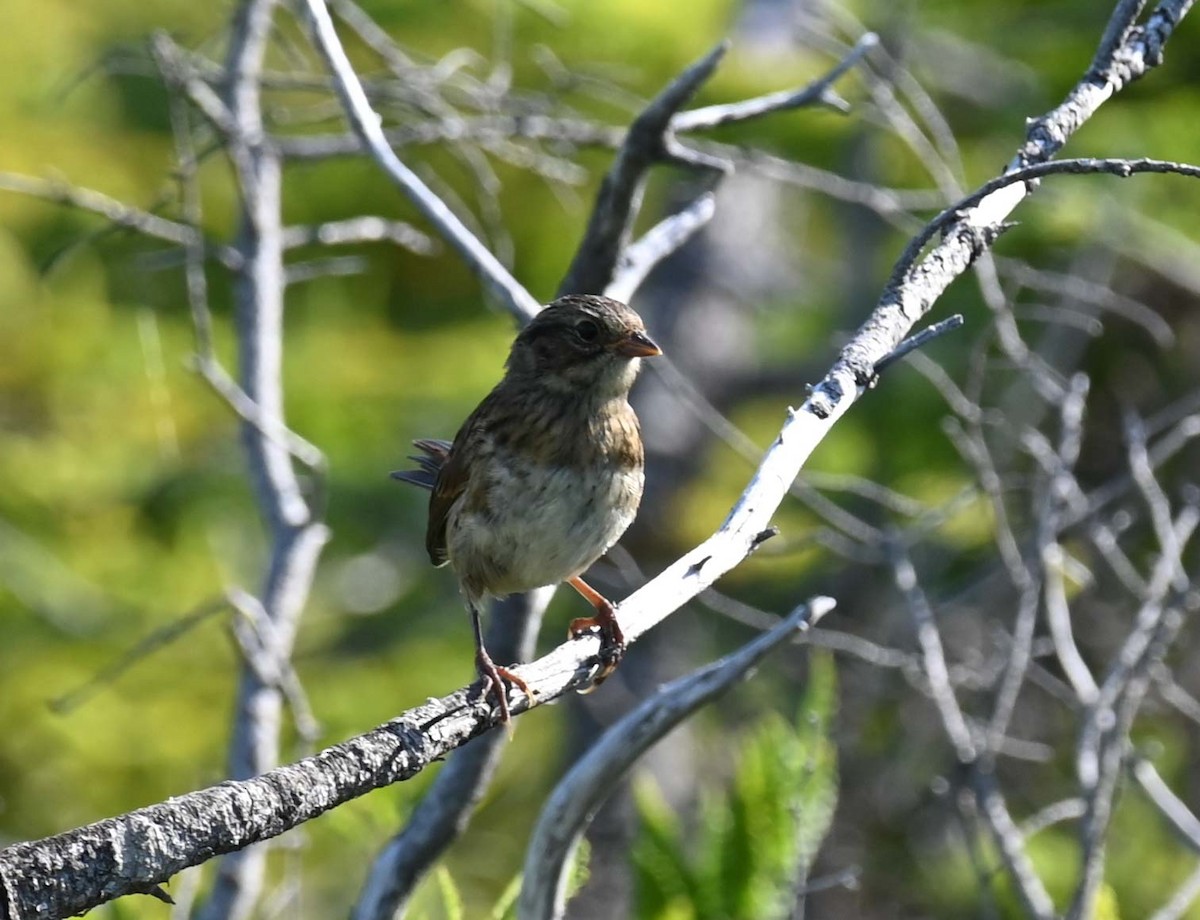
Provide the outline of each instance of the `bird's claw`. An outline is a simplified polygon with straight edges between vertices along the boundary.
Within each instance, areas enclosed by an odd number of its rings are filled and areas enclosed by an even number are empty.
[[[497,665],[485,654],[477,657],[476,665],[483,682],[483,695],[485,699],[490,695],[495,697],[499,711],[500,721],[507,724],[510,720],[511,714],[508,697],[509,685],[519,688],[533,705],[534,695],[526,681],[510,669]]]
[[[612,610],[600,609],[595,617],[579,618],[572,621],[569,627],[569,636],[575,639],[594,630],[598,631],[601,644],[598,654],[599,668],[591,686],[582,692],[590,692],[600,685],[612,674],[623,658],[627,647],[623,633]]]

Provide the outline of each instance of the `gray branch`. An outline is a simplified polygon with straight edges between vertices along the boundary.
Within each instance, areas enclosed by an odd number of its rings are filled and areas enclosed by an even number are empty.
[[[517,138],[528,140],[549,141],[576,147],[620,148],[627,132],[623,128],[603,125],[577,118],[560,118],[536,114],[498,114],[471,116],[448,116],[415,123],[389,127],[384,130],[384,138],[392,148],[435,144],[456,141],[469,141],[487,145]],[[303,135],[283,137],[278,140],[280,152],[286,159],[305,160],[322,160],[334,157],[357,155],[363,151],[361,141],[353,134],[336,135]]]
[[[959,276],[1005,230],[1004,220],[1032,190],[1031,184],[1005,182],[1002,176],[996,188],[972,199],[970,206],[959,203],[940,225],[917,238],[898,263],[881,302],[863,330],[863,340],[873,342],[878,335],[887,335],[886,327],[895,321],[912,323],[924,315],[953,279]],[[1111,48],[1111,54],[1095,59],[1092,67],[1058,107],[1027,125],[1026,140],[1005,172],[1013,172],[1031,164],[1041,164],[1053,157],[1074,133],[1115,93],[1162,62],[1162,49],[1180,20],[1190,8],[1193,0],[1163,0],[1145,25],[1125,32],[1125,41]],[[917,263],[917,254],[939,229],[943,229],[943,240]],[[851,355],[852,367],[861,368],[866,356]],[[1120,8],[1114,18],[1123,18]]]
[[[615,276],[604,292],[608,296],[627,304],[655,266],[681,247],[710,222],[715,212],[715,198],[710,192],[702,195],[681,211],[663,220],[636,241],[625,247],[618,260]]]
[[[410,169],[394,153],[382,129],[380,116],[372,109],[358,76],[354,71],[339,40],[324,0],[304,0],[302,6],[315,43],[333,74],[336,88],[344,110],[360,143],[419,210],[443,235],[480,279],[488,290],[505,308],[523,321],[527,321],[540,310],[541,305],[475,236],[443,201]]]
[[[903,596],[913,621],[917,639],[921,650],[924,670],[931,695],[939,712],[943,727],[960,763],[971,764],[976,761],[978,754],[975,742],[949,679],[949,671],[940,632],[931,606],[918,581],[916,572],[910,557],[897,538],[889,542],[889,555],[895,583]]]
[[[503,732],[487,732],[469,743],[441,769],[428,791],[414,809],[404,828],[390,839],[370,866],[368,876],[352,913],[353,920],[384,920],[402,913],[419,879],[427,872],[455,838],[462,833],[492,777],[510,735]],[[524,661],[532,654],[543,613],[555,590],[551,588],[505,599],[492,605],[486,644],[498,661]]]
[[[971,769],[972,786],[982,819],[992,834],[1020,901],[1032,917],[1043,918],[1053,917],[1053,901],[1036,872],[1025,848],[1025,836],[1014,822],[992,772],[994,749],[981,750],[974,738],[951,684],[940,631],[928,600],[918,581],[913,564],[898,540],[892,539],[889,554],[896,584],[904,598],[913,620],[922,654],[923,668],[945,732],[955,750],[958,760]]]
[[[829,100],[831,84],[847,72],[878,41],[874,35],[867,35],[826,75],[800,90],[789,90],[731,104],[706,107],[686,112],[680,110],[712,75],[729,46],[724,41],[674,79],[635,119],[622,141],[615,160],[602,183],[585,234],[558,293],[596,293],[613,286],[620,256],[627,247],[631,224],[637,213],[646,172],[657,163],[671,161],[724,174],[732,170],[732,162],[722,155],[685,147],[676,139],[679,133],[707,129]]]
[[[647,170],[656,163],[666,159],[672,138],[670,127],[671,120],[712,74],[728,48],[728,42],[722,42],[704,57],[687,68],[653,100],[632,123],[612,166],[602,182],[588,225],[571,266],[561,284],[558,293],[597,293],[605,290],[610,283],[621,251],[628,241],[629,228],[638,208],[641,187]]]
[[[1182,842],[1194,852],[1200,853],[1200,818],[1172,791],[1153,764],[1143,758],[1133,757],[1128,767],[1130,773],[1147,797],[1158,809],[1167,820]]]
[[[1197,867],[1179,887],[1167,903],[1152,915],[1148,920],[1177,920],[1187,912],[1196,898],[1200,896],[1200,867]]]
[[[133,231],[183,247],[197,246],[204,252],[210,254],[228,268],[237,269],[241,264],[241,255],[234,248],[207,242],[197,227],[169,219],[128,205],[97,191],[63,182],[43,179],[12,173],[0,172],[0,189],[26,195],[100,215],[116,226]]]
[[[353,218],[326,222],[318,225],[289,227],[284,230],[283,239],[285,249],[311,245],[333,246],[369,242],[390,242],[421,255],[432,255],[438,248],[432,239],[406,222],[369,215],[362,215]]]
[[[873,33],[864,34],[846,56],[825,75],[804,87],[782,91],[734,103],[710,106],[679,113],[671,119],[670,129],[676,132],[704,130],[758,118],[766,115],[816,104],[824,104],[844,112],[849,110],[845,102],[832,95],[832,85],[852,68],[871,50],[879,45],[878,37]]]
[[[269,639],[245,650],[246,655],[263,659],[242,661],[229,756],[229,776],[243,781],[278,765],[284,689],[263,676],[284,672],[328,529],[315,519],[304,498],[286,439],[282,378],[284,290],[281,159],[265,137],[261,101],[261,70],[277,0],[243,0],[235,14],[226,64],[229,123],[226,143],[243,201],[237,247],[244,259],[234,287],[241,392],[252,411],[243,418],[242,441],[261,517],[269,533],[271,549],[258,600],[270,623]],[[263,884],[266,854],[262,847],[241,848],[222,861],[212,892],[199,915],[204,920],[241,920],[251,915]]]
[[[1129,743],[1129,733],[1150,682],[1152,669],[1166,654],[1182,623],[1183,613],[1174,598],[1185,588],[1181,581],[1183,548],[1200,523],[1200,509],[1186,505],[1173,522],[1166,523],[1167,534],[1160,534],[1160,553],[1148,584],[1148,593],[1133,626],[1108,672],[1081,730],[1077,756],[1077,767],[1086,805],[1080,831],[1083,869],[1066,916],[1070,920],[1092,916],[1105,861],[1106,839],[1118,781]],[[1139,453],[1136,445],[1131,447],[1131,455]]]

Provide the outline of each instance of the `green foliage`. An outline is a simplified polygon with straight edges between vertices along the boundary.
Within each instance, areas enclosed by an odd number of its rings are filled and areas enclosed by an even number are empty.
[[[738,752],[735,771],[727,791],[705,790],[696,827],[685,829],[652,783],[642,783],[637,790],[642,829],[634,850],[638,895],[638,916],[648,918],[787,918],[795,904],[797,887],[803,880],[832,821],[837,799],[837,762],[830,731],[836,700],[835,670],[830,655],[813,654],[808,687],[800,701],[794,722],[771,712],[729,747]]]
[[[580,840],[571,857],[567,890],[568,900],[576,894],[589,878],[590,846],[586,840]],[[488,914],[489,920],[516,920],[517,916],[516,910],[523,877],[516,875],[504,889]],[[440,866],[436,876],[448,920],[455,920],[461,916],[461,898],[447,869]],[[457,905],[458,914],[452,914],[449,905]]]
[[[439,865],[435,871],[435,877],[442,902],[442,906],[446,920],[463,920],[464,914],[461,895],[454,884],[449,871],[444,865]]]
[[[1102,884],[1098,892],[1093,914],[1094,920],[1121,920],[1121,914],[1116,893],[1112,886],[1108,884]]]
[[[513,920],[516,916],[516,905],[520,893],[522,879],[519,875],[514,877],[502,893],[489,916],[489,920]]]

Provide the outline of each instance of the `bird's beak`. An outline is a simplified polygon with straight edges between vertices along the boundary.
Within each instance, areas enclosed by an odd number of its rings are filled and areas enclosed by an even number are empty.
[[[662,355],[662,349],[643,332],[634,331],[616,343],[613,351],[622,356],[631,358],[638,357],[650,357]]]

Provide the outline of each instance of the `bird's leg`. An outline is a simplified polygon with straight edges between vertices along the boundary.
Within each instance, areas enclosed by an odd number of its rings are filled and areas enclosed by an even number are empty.
[[[599,631],[601,646],[599,653],[600,670],[595,679],[595,685],[599,685],[613,672],[624,656],[626,646],[624,636],[617,620],[614,607],[611,602],[577,576],[567,580],[568,584],[594,606],[597,614],[593,617],[573,619],[569,627],[569,636],[575,638],[595,628]]]
[[[532,705],[534,698],[533,693],[527,683],[519,676],[507,668],[495,664],[486,650],[483,640],[480,614],[477,601],[470,599],[468,605],[472,619],[476,648],[476,668],[484,684],[483,693],[485,698],[489,693],[493,693],[497,699],[501,723],[509,723],[510,717],[507,683],[518,687],[526,696]]]

